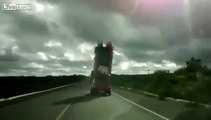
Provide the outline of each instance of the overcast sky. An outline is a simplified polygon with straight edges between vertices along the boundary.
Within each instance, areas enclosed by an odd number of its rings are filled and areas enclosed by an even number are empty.
[[[211,64],[211,13],[211,2],[208,0],[122,0],[9,0],[13,3],[31,4],[32,9],[29,11],[0,11],[0,76],[11,75],[35,75],[39,76],[46,75],[61,75],[82,74],[89,75],[92,68],[94,53],[93,49],[97,42],[102,41],[106,42],[111,41],[114,46],[113,73],[120,74],[142,74],[147,73],[147,68],[152,71],[161,69],[170,70],[172,71],[182,66],[191,56],[201,58],[207,65]]]

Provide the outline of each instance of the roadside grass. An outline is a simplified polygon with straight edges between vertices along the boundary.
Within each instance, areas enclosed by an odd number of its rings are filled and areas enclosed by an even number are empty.
[[[188,101],[187,106],[190,107],[195,107],[197,106],[210,104],[211,96],[209,93],[211,93],[210,88],[211,82],[211,78],[209,77],[205,77],[201,79],[193,80],[193,77],[188,76],[178,77],[177,75],[169,73],[155,73],[157,74],[145,75],[113,75],[111,79],[111,81],[113,85],[118,87],[129,88],[133,91],[142,91],[158,95],[157,99],[161,100],[165,100],[167,98],[178,99],[182,99]],[[147,95],[151,97],[153,96],[149,95]]]
[[[27,93],[39,91],[56,87],[60,86],[77,82],[81,81],[87,78],[85,77],[87,76],[79,75],[73,75],[71,76],[50,76],[40,77],[28,76],[10,77],[0,77],[0,98],[6,98],[10,97]]]

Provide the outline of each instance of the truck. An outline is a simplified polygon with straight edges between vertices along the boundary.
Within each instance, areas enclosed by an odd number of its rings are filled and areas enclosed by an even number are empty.
[[[90,93],[91,95],[95,95],[101,92],[105,93],[105,94],[110,96],[111,94],[111,84],[110,80],[112,67],[113,51],[113,47],[111,42],[108,42],[104,47],[103,43],[98,43],[98,44],[95,48],[95,52],[94,50],[95,55],[94,59],[93,70],[91,72],[91,82],[92,84],[90,89]]]

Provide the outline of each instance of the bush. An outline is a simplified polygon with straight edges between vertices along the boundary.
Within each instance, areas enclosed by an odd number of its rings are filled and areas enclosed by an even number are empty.
[[[159,100],[163,100],[161,101],[165,100],[165,98],[169,96],[169,92],[166,90],[161,90],[159,91],[158,92],[158,96]]]

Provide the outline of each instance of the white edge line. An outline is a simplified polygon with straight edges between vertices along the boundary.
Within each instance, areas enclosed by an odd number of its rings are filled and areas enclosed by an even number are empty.
[[[37,94],[42,93],[43,93],[55,90],[69,86],[71,86],[76,84],[78,83],[72,83],[74,84],[69,84],[57,87],[44,90],[35,92],[28,93],[24,94],[11,97],[7,98],[0,99],[0,102],[11,100],[24,97]]]
[[[136,106],[149,112],[163,119],[168,120],[169,120],[169,119],[157,113],[142,106],[137,104],[137,103],[134,102],[120,95],[115,92],[113,92],[115,95],[130,103]]]
[[[60,120],[60,119],[68,109],[71,105],[67,105],[63,110],[57,117],[56,120]]]
[[[0,102],[2,101],[6,101],[5,100],[3,97],[1,100],[0,98]]]
[[[142,93],[148,95],[154,96],[157,97],[159,95],[151,93],[139,90],[134,90],[140,93]],[[118,87],[122,89],[132,90],[134,89],[130,88]]]
[[[148,95],[150,95],[156,97],[159,95],[155,94],[143,91],[139,90],[137,91],[145,94]]]

